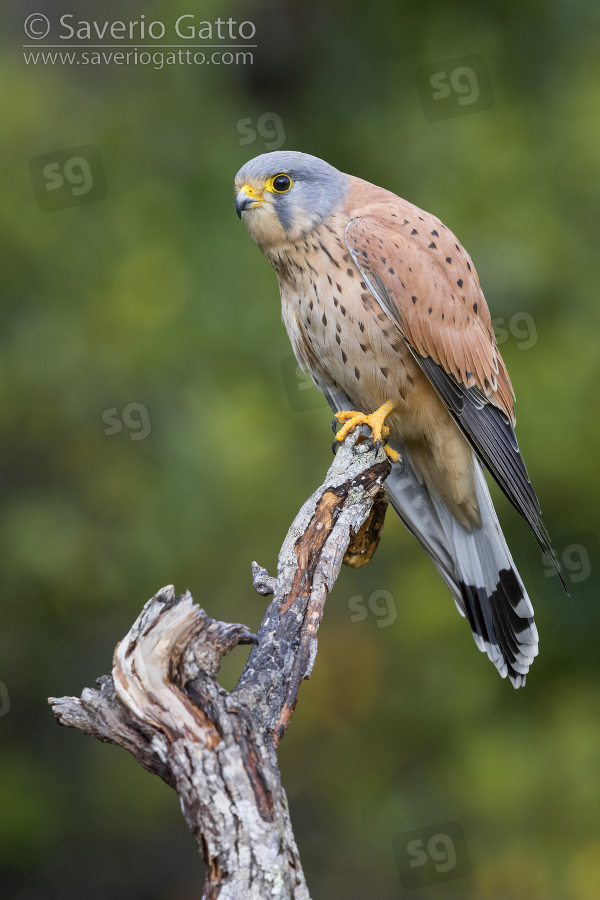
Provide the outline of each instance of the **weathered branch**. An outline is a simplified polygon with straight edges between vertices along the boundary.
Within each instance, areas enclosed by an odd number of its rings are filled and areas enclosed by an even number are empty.
[[[288,533],[279,554],[277,579],[266,581],[265,570],[253,564],[256,588],[262,594],[268,584],[274,595],[258,633],[258,639],[234,693],[252,709],[261,730],[273,736],[276,747],[284,735],[292,715],[301,681],[310,676],[317,652],[317,632],[323,613],[326,595],[333,587],[352,536],[358,536],[375,503],[383,494],[382,483],[389,471],[389,462],[382,451],[376,459],[370,444],[362,443],[354,448],[354,439],[339,451],[324,483],[302,507]]]
[[[161,590],[147,603],[129,632],[115,649],[112,675],[99,678],[100,691],[85,689],[80,697],[49,698],[58,722],[127,748],[143,767],[162,778],[178,792],[187,823],[194,834],[207,867],[203,900],[263,900],[271,896],[286,900],[310,900],[292,830],[286,795],[281,783],[275,751],[291,720],[301,680],[310,677],[317,651],[317,634],[327,593],[332,589],[343,561],[356,566],[369,560],[378,542],[387,503],[383,494],[383,482],[391,467],[384,452],[353,434],[345,439],[321,487],[305,503],[291,526],[280,552],[277,577],[272,577],[261,567],[253,563],[254,587],[260,595],[274,595],[256,637],[244,625],[214,621],[187,594],[176,596],[172,585]],[[230,694],[216,682],[222,657],[237,644],[254,644],[239,683]]]

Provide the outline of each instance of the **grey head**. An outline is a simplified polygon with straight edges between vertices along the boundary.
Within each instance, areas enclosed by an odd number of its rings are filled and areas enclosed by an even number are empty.
[[[236,210],[247,226],[253,239],[262,247],[286,241],[292,241],[317,227],[343,206],[349,190],[349,177],[323,160],[305,153],[290,151],[277,151],[257,156],[245,164],[235,178]]]

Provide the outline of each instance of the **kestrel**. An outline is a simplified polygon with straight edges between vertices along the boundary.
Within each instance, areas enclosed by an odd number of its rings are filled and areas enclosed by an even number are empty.
[[[336,437],[341,440],[349,428],[369,424],[376,440],[383,440],[394,466],[385,484],[391,503],[410,532],[420,541],[451,591],[460,613],[468,619],[477,645],[515,687],[521,686],[538,649],[538,635],[530,602],[499,525],[484,475],[485,466],[530,527],[547,557],[560,571],[514,433],[515,418],[512,386],[496,342],[489,312],[471,258],[451,231],[439,219],[386,190],[339,171],[321,159],[303,153],[278,151],[258,156],[244,165],[235,178],[236,210],[277,273],[282,301],[282,316],[297,360],[325,395],[342,426]]]

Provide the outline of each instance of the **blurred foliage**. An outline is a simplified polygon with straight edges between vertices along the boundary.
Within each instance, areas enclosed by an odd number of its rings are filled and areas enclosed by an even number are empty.
[[[121,752],[56,727],[45,698],[79,691],[111,667],[111,652],[147,598],[167,582],[187,589],[216,617],[258,626],[265,603],[250,590],[250,560],[272,568],[289,522],[330,464],[330,415],[316,396],[313,409],[296,413],[281,367],[290,356],[274,274],[235,216],[231,181],[243,161],[266,150],[263,138],[242,146],[239,121],[274,112],[285,129],[285,148],[312,152],[433,212],[458,234],[473,257],[494,318],[526,313],[539,338],[527,351],[513,334],[501,347],[517,392],[518,436],[551,532],[562,547],[583,533],[598,544],[599,346],[600,100],[599,7],[588,0],[398,3],[237,1],[116,3],[34,2],[2,9],[2,320],[0,348],[2,611],[0,678],[7,691],[0,717],[0,876],[3,897],[181,900],[200,896],[201,865],[173,794]],[[525,526],[500,495],[499,517],[535,604],[542,648],[525,689],[515,693],[476,649],[466,625],[421,548],[390,515],[379,551],[366,570],[343,572],[328,602],[314,675],[303,688],[294,721],[279,756],[313,900],[405,897],[391,850],[393,835],[456,819],[465,829],[473,865],[471,877],[416,894],[491,900],[587,900],[600,894],[600,683],[597,652],[599,573],[594,564],[569,599],[545,588],[541,562]],[[183,13],[256,22],[254,66],[26,66],[21,52],[23,16],[40,10],[50,17],[174,19]],[[41,154],[87,144],[98,147],[109,184],[105,200],[47,213],[36,205],[27,163]],[[477,53],[486,58],[496,102],[486,111],[433,123],[426,120],[414,79],[418,67]],[[376,613],[354,622],[349,599],[389,590],[398,618],[387,628]],[[108,434],[105,412],[142,403],[151,431],[143,440],[128,426]],[[243,663],[241,652],[230,659],[223,677],[231,686]]]

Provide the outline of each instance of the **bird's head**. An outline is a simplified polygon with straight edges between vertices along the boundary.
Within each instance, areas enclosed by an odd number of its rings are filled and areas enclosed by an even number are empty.
[[[349,189],[349,180],[347,176],[319,158],[304,153],[289,151],[276,151],[258,156],[246,163],[240,170],[235,178],[236,210],[247,226],[253,240],[262,248],[288,241],[294,241],[321,224],[343,205]]]

